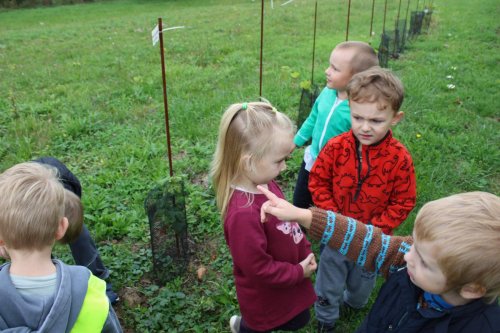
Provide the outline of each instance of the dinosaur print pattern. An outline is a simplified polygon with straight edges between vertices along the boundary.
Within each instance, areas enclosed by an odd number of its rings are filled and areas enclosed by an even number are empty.
[[[390,131],[382,141],[374,145],[364,146],[358,154],[358,144],[352,132],[352,130],[331,139],[320,153],[310,173],[309,186],[313,200],[316,206],[325,209],[331,210],[381,228],[388,234],[392,234],[392,230],[404,221],[415,205],[416,201],[416,186],[414,165],[411,156],[407,150],[400,142],[393,138]]]

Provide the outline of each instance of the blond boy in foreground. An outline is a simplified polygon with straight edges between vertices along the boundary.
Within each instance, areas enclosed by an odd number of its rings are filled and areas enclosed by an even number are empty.
[[[387,279],[369,313],[357,331],[361,333],[386,332],[425,333],[430,332],[495,333],[500,332],[500,309],[498,302],[500,291],[500,257],[497,252],[500,247],[500,198],[490,193],[480,192],[462,193],[429,202],[422,207],[416,218],[412,237],[390,236],[383,234],[380,229],[329,211],[316,208],[300,209],[275,196],[264,188],[258,187],[269,199],[261,208],[261,218],[264,222],[268,213],[282,220],[296,221],[310,230],[310,237],[344,253],[351,260],[371,271],[381,274]]]
[[[33,162],[17,164],[0,175],[0,246],[10,255],[10,262],[0,266],[0,331],[19,332],[122,332],[120,325],[105,293],[106,286],[105,282],[92,275],[86,267],[65,265],[60,260],[51,260],[51,254],[55,241],[63,238],[68,227],[68,220],[64,215],[65,189],[59,181],[55,169]]]

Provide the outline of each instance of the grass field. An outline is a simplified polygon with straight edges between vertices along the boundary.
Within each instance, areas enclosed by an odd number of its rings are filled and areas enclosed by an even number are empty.
[[[202,0],[168,1],[120,0],[68,6],[0,11],[0,169],[41,156],[52,155],[64,161],[82,181],[86,223],[97,241],[104,261],[112,271],[111,280],[123,300],[116,307],[123,326],[129,332],[225,332],[230,316],[238,311],[232,275],[232,267],[207,175],[217,135],[218,122],[225,108],[235,102],[256,100],[259,93],[260,2],[247,0]],[[405,52],[389,65],[402,79],[406,87],[405,120],[395,128],[395,134],[412,152],[417,174],[418,194],[417,207],[397,233],[406,235],[411,231],[416,211],[427,201],[454,193],[477,190],[500,193],[499,24],[500,7],[497,1],[436,0],[430,30],[409,43]],[[164,33],[174,172],[187,178],[187,214],[193,254],[189,272],[164,285],[153,283],[148,221],[142,206],[147,193],[168,176],[159,48],[151,45],[151,32],[160,16],[166,26],[186,26]],[[286,6],[279,6],[283,1],[266,2],[264,53],[263,96],[292,118],[296,119],[302,81],[310,79],[314,1],[297,0]],[[332,46],[345,39],[347,1],[324,1],[319,1],[315,82],[324,84],[324,72]],[[371,42],[377,48],[383,22],[383,1],[376,2],[374,28],[375,36],[368,35],[372,1],[352,1],[349,39]],[[297,149],[279,181],[290,197],[303,152]],[[363,312],[342,319],[339,323],[339,332],[352,332],[363,317]],[[399,1],[389,1],[386,26],[395,22]],[[205,265],[209,271],[202,283],[195,280],[198,265]],[[66,248],[58,246],[56,253],[70,263],[72,258]],[[303,332],[314,332],[315,320]],[[417,1],[410,1],[410,8],[415,9]]]

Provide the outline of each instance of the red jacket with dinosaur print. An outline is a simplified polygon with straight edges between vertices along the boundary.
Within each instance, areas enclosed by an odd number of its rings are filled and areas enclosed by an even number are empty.
[[[391,136],[393,132],[389,131],[385,138],[376,144],[368,146],[362,145],[361,154],[358,149],[359,143],[351,130],[329,140],[320,153],[310,173],[309,188],[314,202],[317,207],[327,210],[331,210],[381,228],[385,234],[392,234],[393,229],[403,222],[414,207],[416,202],[416,186],[414,165],[411,156],[406,148],[398,141]]]

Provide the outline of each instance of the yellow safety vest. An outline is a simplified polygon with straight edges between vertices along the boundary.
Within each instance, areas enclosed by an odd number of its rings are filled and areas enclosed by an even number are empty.
[[[109,312],[109,302],[105,292],[106,290],[106,282],[90,274],[90,277],[88,281],[88,289],[81,309],[77,319],[70,333],[88,333],[101,332],[103,328]]]

